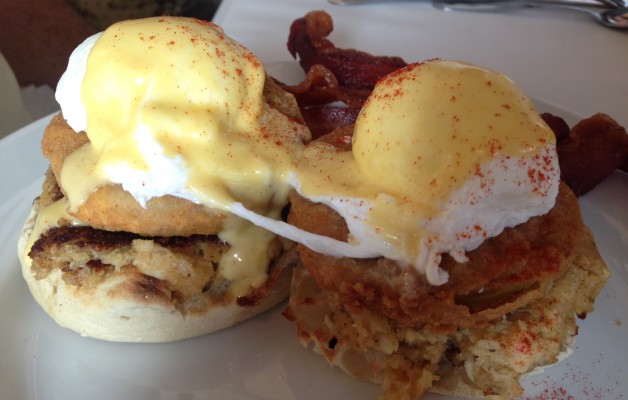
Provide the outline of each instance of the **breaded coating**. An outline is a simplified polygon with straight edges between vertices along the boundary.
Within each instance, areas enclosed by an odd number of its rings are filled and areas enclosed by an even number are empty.
[[[73,216],[97,229],[132,232],[140,235],[153,236],[187,236],[197,234],[217,234],[223,230],[223,224],[226,214],[175,196],[168,195],[150,199],[144,208],[127,192],[118,184],[109,184],[94,191],[78,209],[72,212]],[[294,124],[303,125],[304,123],[294,97],[280,88],[272,78],[267,78],[264,95],[269,108],[269,116],[264,122],[266,130],[281,132],[293,132],[305,141],[309,141],[308,129],[304,127],[298,131],[294,131]],[[90,140],[84,132],[76,133],[69,127],[61,115],[56,115],[45,130],[42,142],[42,150],[45,157],[49,159],[52,170],[59,183],[64,159]]]
[[[451,331],[459,327],[472,327],[493,320],[542,296],[555,279],[563,275],[569,266],[568,261],[588,231],[582,222],[576,198],[566,185],[561,185],[556,205],[548,214],[532,218],[526,223],[506,230],[496,237],[486,241],[477,249],[468,253],[469,262],[458,263],[448,256],[444,256],[441,265],[449,274],[448,282],[440,286],[431,285],[413,269],[400,267],[394,261],[383,258],[365,259],[339,258],[319,254],[299,245],[301,258],[322,289],[339,292],[343,303],[361,305],[409,326],[428,326],[433,329]],[[312,203],[293,192],[291,196],[291,212],[288,221],[302,229],[341,240],[346,240],[348,231],[344,220],[326,205]]]
[[[578,331],[576,316],[583,318],[587,313],[592,311],[595,299],[609,277],[609,273],[597,250],[591,233],[586,229],[569,258],[565,260],[566,272],[548,285],[543,296],[497,318],[493,321],[472,327],[460,327],[447,333],[427,326],[411,326],[377,312],[372,303],[346,302],[342,294],[332,290],[322,290],[313,275],[304,267],[296,268],[293,275],[289,308],[283,313],[295,323],[298,338],[303,345],[323,355],[331,365],[339,367],[355,378],[380,384],[382,388],[381,400],[412,400],[420,398],[427,391],[459,396],[481,397],[496,394],[507,400],[522,394],[523,390],[519,382],[522,375],[535,369],[558,362],[569,349]]]

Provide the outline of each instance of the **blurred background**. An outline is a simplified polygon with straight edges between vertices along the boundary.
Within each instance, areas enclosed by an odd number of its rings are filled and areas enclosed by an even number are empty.
[[[116,21],[127,19],[164,15],[174,15],[191,16],[202,19],[211,20],[221,0],[0,0],[0,52],[13,71],[20,87],[37,86],[45,85],[54,90],[56,84],[66,67],[68,58],[73,49],[91,34],[101,31]]]

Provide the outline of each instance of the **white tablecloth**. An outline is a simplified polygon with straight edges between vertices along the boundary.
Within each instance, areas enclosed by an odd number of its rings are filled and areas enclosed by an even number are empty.
[[[585,117],[600,111],[609,114],[624,126],[628,126],[628,31],[615,31],[597,24],[590,16],[570,11],[531,10],[502,13],[445,12],[435,9],[427,2],[411,1],[355,6],[332,6],[324,0],[223,0],[213,20],[223,27],[227,34],[246,45],[265,62],[292,61],[286,45],[291,22],[311,10],[324,9],[334,17],[335,28],[329,38],[339,47],[356,48],[380,55],[399,55],[408,62],[434,58],[444,58],[465,60],[505,73],[521,86],[531,97],[560,106]]]

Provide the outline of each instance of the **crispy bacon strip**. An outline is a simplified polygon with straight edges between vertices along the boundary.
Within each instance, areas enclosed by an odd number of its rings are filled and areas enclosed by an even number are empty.
[[[328,134],[338,128],[346,127],[352,125],[356,119],[361,108],[349,107],[317,106],[305,109],[302,113],[305,121],[311,131],[313,140],[315,139]]]
[[[312,134],[313,138],[317,138],[331,132],[337,128],[348,125],[354,122],[364,102],[370,93],[371,89],[352,89],[341,86],[333,73],[323,65],[317,64],[310,68],[304,80],[296,85],[285,85],[281,86],[295,96],[303,117]]]
[[[570,133],[570,127],[562,117],[554,115],[550,113],[542,113],[541,116],[548,126],[551,128],[555,135],[557,143],[568,137]]]
[[[305,79],[296,85],[282,85],[283,88],[294,95],[300,108],[304,108],[315,105],[322,105],[337,102],[341,102],[351,107],[360,108],[366,99],[371,94],[372,89],[354,89],[345,87],[340,84],[337,78],[331,70],[322,64],[315,64],[307,72]]]
[[[557,137],[557,148],[562,178],[578,197],[591,190],[624,164],[628,163],[628,135],[625,128],[620,125],[608,115],[599,113],[580,121],[569,130],[567,124],[559,117],[546,113],[541,115],[554,131]]]
[[[344,49],[336,48],[334,44],[326,38],[333,29],[333,22],[331,16],[323,11],[313,11],[296,20],[291,25],[288,43],[288,49],[294,58],[299,57],[302,68],[307,72],[314,64],[322,64],[332,71],[342,86],[355,89],[372,89],[377,81],[382,77],[406,65],[405,61],[399,57],[375,56],[368,53],[352,49]]]
[[[313,11],[296,20],[291,25],[288,43],[289,52],[296,58],[298,55],[300,64],[307,74],[305,79],[298,85],[291,86],[283,85],[284,89],[294,94],[304,117],[314,137],[318,137],[339,128],[353,123],[362,105],[377,81],[384,76],[407,65],[400,57],[376,56],[358,50],[336,48],[334,44],[326,38],[334,28],[331,16],[323,11]],[[344,103],[346,108],[335,104],[329,105],[336,102]]]

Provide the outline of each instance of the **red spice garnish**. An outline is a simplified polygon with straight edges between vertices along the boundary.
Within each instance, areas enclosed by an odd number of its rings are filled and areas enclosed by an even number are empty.
[[[191,20],[201,25],[214,26],[216,25],[212,23],[212,22],[195,18],[191,18]]]
[[[525,338],[522,338],[521,342],[517,343],[515,347],[517,352],[518,352],[522,354],[529,354],[531,350],[531,344],[528,338],[524,337]]]
[[[338,145],[339,144],[350,144],[352,140],[352,135],[342,135],[337,138]]]

